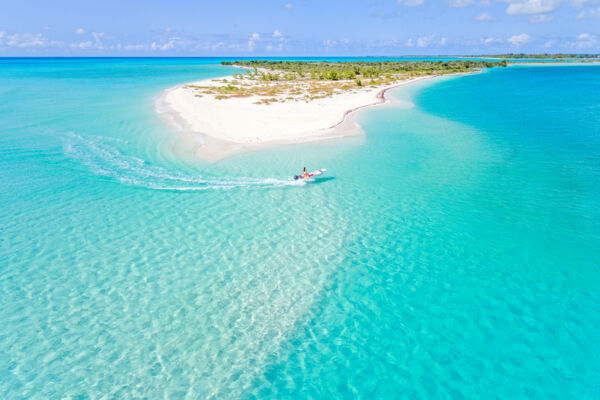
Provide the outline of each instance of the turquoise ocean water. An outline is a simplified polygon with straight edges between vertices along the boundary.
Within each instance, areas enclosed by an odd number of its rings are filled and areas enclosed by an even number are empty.
[[[176,134],[154,111],[154,99],[162,90],[179,83],[231,73],[211,59],[2,59],[0,63],[0,398],[109,398],[481,398],[598,399],[600,393],[600,66],[509,67],[476,75],[428,81],[392,92],[394,104],[362,112],[358,117],[367,135],[334,141],[267,149],[208,164],[189,157],[177,144]],[[303,167],[328,169],[328,175],[313,184],[295,185],[288,178]]]

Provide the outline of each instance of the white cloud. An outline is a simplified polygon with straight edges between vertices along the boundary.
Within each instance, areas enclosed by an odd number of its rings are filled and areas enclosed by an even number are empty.
[[[588,6],[600,4],[600,0],[481,0],[476,4],[479,6],[490,6],[494,3],[504,3],[508,5],[505,11],[507,15],[533,14],[545,14],[553,11],[564,4],[569,4],[574,7],[578,8]],[[448,0],[451,7],[466,7],[475,4],[475,0]]]
[[[271,42],[266,45],[265,48],[268,51],[279,51],[283,50],[285,39],[281,31],[277,29],[275,29],[272,35],[272,39],[276,42]]]
[[[411,7],[418,6],[422,4],[423,4],[424,0],[397,0],[399,5],[400,4],[403,5],[407,7]]]
[[[575,18],[579,20],[584,19],[600,19],[600,7],[598,8],[587,10],[582,10]]]
[[[44,37],[40,34],[26,33],[24,34],[14,34],[7,37],[6,44],[10,47],[26,48],[29,47],[45,47],[46,41]]]
[[[555,50],[559,48],[566,49],[566,51],[588,51],[591,49],[600,49],[600,41],[596,35],[588,33],[580,33],[570,40],[568,39],[560,39],[556,38],[546,41],[543,46],[545,48],[551,48]]]
[[[195,43],[195,44],[194,48],[198,49],[209,50],[213,51],[224,48],[224,47],[228,44],[223,41],[217,41],[219,42],[199,43]]]
[[[323,44],[326,49],[329,49],[336,46],[337,45],[337,41],[328,39],[324,41]]]
[[[99,49],[104,49],[104,46],[102,42],[102,38],[104,37],[104,33],[102,32],[92,32],[92,34],[94,38],[94,48]]]
[[[392,39],[390,40],[385,40],[378,43],[380,43],[382,47],[398,47],[399,43],[400,42],[396,39]],[[373,46],[370,43],[369,47]]]
[[[474,4],[475,0],[450,0],[449,4],[451,8],[452,7],[458,8],[462,7],[466,7],[470,6]]]
[[[572,44],[575,48],[576,47],[580,49],[594,47],[597,43],[596,37],[595,36],[588,33],[582,33],[577,36],[576,41],[576,42]]]
[[[482,38],[481,41],[484,45],[490,45],[503,43],[503,40],[499,38],[496,38],[490,37],[488,38]]]
[[[93,45],[94,44],[90,41],[84,41],[86,42],[82,42],[72,43],[71,42],[70,47],[76,49],[88,49],[92,47]]]
[[[271,51],[282,51],[283,49],[283,43],[280,43],[276,46],[272,45],[274,44],[269,43],[265,48],[266,50],[270,52]]]
[[[553,16],[552,16],[545,14],[541,14],[537,15],[533,15],[533,16],[529,18],[529,22],[533,24],[536,24],[549,22],[553,20]]]
[[[257,33],[253,33],[248,40],[247,47],[248,51],[252,51],[255,49],[256,43],[256,42],[260,40],[260,35]]]
[[[87,32],[82,28],[77,28],[75,31],[76,34],[81,35],[85,34]]]
[[[433,40],[434,42],[435,35],[431,35],[429,36],[419,37],[417,40],[417,46],[423,48],[423,47],[427,47],[432,44]]]
[[[168,41],[159,43],[155,42],[151,42],[150,49],[153,50],[158,50],[163,51],[170,50],[176,47],[176,42],[179,40],[176,38],[170,38]]]
[[[120,43],[110,44],[105,44],[104,39],[111,39],[110,37],[106,36],[104,32],[90,32],[94,40],[89,40],[69,43],[69,47],[76,50],[141,50],[143,49],[148,50],[152,48],[153,50],[160,49],[165,43],[152,43],[151,45],[145,44],[128,44],[124,45]]]
[[[506,10],[506,14],[512,15],[527,14],[541,14],[548,13],[553,11],[563,4],[569,4],[574,7],[583,7],[598,4],[598,0],[495,0],[497,1],[507,3],[509,4]]]
[[[563,1],[561,0],[506,0],[506,2],[510,3],[506,10],[506,14],[510,15],[527,14],[532,14],[547,13],[552,11],[558,7]]]
[[[210,45],[210,49],[213,50],[219,49],[220,48],[224,46],[226,44],[222,41],[220,41],[216,43]]]
[[[523,33],[521,34],[512,36],[507,39],[507,42],[517,47],[528,43],[532,41],[533,39],[530,35]]]
[[[5,32],[0,32],[0,45],[15,48],[60,48],[65,46],[65,43],[61,41],[55,41],[49,40],[40,33],[28,33],[7,35]]]
[[[73,34],[74,39],[67,42],[57,42],[47,38],[41,33],[14,34],[0,30],[0,49],[14,48],[39,50],[45,48],[68,48],[72,53],[101,52],[133,52],[140,51],[161,53],[160,52],[203,50],[216,52],[232,49],[238,52],[246,52],[266,48],[268,44],[271,51],[288,51],[288,41],[281,29],[276,29],[266,35],[255,33],[248,34],[246,40],[230,36],[226,38],[215,34],[212,39],[203,40],[196,37],[190,37],[175,35],[167,35],[160,31],[155,37],[139,42],[133,42],[121,41],[103,32],[95,32],[87,31],[84,37]]]
[[[495,21],[496,19],[495,17],[486,12],[484,12],[474,17],[473,19],[477,21],[487,22],[491,21]]]
[[[416,46],[421,48],[441,46],[445,46],[448,42],[448,40],[446,37],[442,37],[438,40],[436,40],[436,34],[431,34],[433,35],[419,37],[415,39],[409,37],[403,45],[405,47],[414,47]]]
[[[292,9],[293,7],[294,6],[290,3],[287,3],[283,6],[287,9]]]
[[[146,50],[150,47],[144,44],[127,44],[121,47],[122,48],[127,51],[137,51]]]

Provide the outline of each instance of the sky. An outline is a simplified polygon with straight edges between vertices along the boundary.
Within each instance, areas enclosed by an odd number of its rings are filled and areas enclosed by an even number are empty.
[[[0,57],[21,56],[175,56],[234,57],[335,56],[467,55],[509,53],[600,53],[600,0],[328,0],[236,1],[168,0],[106,0],[100,1],[78,0],[0,0]]]

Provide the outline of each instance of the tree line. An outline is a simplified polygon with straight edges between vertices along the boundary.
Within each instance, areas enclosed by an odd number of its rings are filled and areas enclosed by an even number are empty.
[[[462,72],[468,72],[476,69],[498,67],[503,67],[507,65],[506,60],[492,62],[481,60],[427,61],[360,61],[338,62],[277,61],[257,60],[245,60],[243,61],[223,61],[222,65],[248,68],[247,73],[268,81],[279,80],[309,79],[318,80],[349,80],[362,78],[373,79],[388,75],[407,74],[413,75],[426,74],[442,74]]]

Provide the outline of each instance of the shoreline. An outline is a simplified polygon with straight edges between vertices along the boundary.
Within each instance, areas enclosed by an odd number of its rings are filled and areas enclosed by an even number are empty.
[[[412,84],[427,80],[438,78],[445,76],[454,76],[467,75],[462,73],[460,74],[436,75],[429,75],[417,78],[399,83],[395,85],[383,88],[376,94],[376,99],[379,100],[375,103],[364,105],[358,106],[351,109],[345,111],[343,118],[337,123],[333,125],[327,129],[333,129],[340,125],[344,123],[348,116],[352,114],[360,111],[366,108],[380,106],[385,104],[389,102],[389,100],[386,96],[386,93],[392,90],[402,87],[408,86]],[[472,74],[477,72],[469,73],[467,74]]]
[[[509,62],[507,67],[520,66],[534,66],[538,67],[541,66],[545,67],[558,66],[591,66],[596,65],[594,66],[600,65],[600,60],[591,60],[587,61],[561,61],[549,62],[535,61],[513,62]]]
[[[381,106],[390,102],[386,95],[389,91],[423,81],[446,76],[461,76],[482,72],[476,71],[466,73],[430,75],[403,80],[390,85],[376,88],[365,88],[361,91],[339,94],[309,102],[282,103],[265,105],[250,103],[254,98],[220,100],[200,97],[200,99],[190,96],[188,85],[205,83],[217,79],[230,79],[232,76],[211,79],[182,84],[166,89],[155,99],[154,106],[157,113],[172,127],[179,133],[176,146],[183,151],[192,151],[193,156],[209,162],[214,162],[227,157],[268,147],[337,139],[360,135],[365,133],[355,119],[358,112],[371,107]],[[250,136],[248,127],[254,122],[256,128],[257,119],[265,125],[257,125],[268,131],[265,138]],[[220,124],[228,124],[230,131],[219,131]],[[236,122],[231,121],[232,114],[236,116]],[[340,118],[337,114],[342,110]]]

